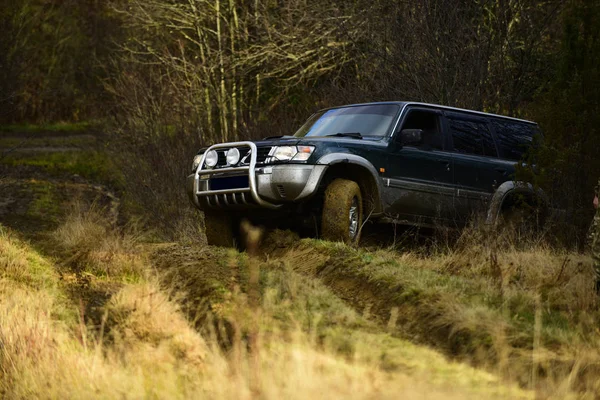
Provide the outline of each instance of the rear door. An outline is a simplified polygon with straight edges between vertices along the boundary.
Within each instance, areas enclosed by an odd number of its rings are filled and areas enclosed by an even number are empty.
[[[393,214],[395,218],[404,219],[414,222],[419,221],[428,222],[434,219],[448,219],[452,214],[454,191],[453,184],[452,153],[447,150],[447,139],[444,133],[442,111],[426,108],[412,107],[406,111],[390,144],[384,177],[384,198],[387,213]],[[404,129],[423,129],[422,143],[400,146],[400,132]]]
[[[456,195],[454,204],[455,218],[463,221],[467,220],[477,213],[485,211],[493,193],[500,184],[508,179],[511,169],[505,161],[498,159],[498,151],[490,127],[489,120],[485,117],[466,113],[452,112],[445,112],[445,116],[453,153],[454,177],[454,183],[456,187]]]

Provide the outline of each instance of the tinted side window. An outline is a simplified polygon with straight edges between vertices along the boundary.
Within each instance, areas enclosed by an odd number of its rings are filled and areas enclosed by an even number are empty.
[[[511,160],[517,161],[522,159],[524,153],[531,147],[534,135],[536,131],[535,126],[518,122],[498,120],[492,120],[492,126],[495,132],[501,157]]]
[[[454,118],[448,118],[449,125],[453,140],[454,147],[454,151],[461,153],[493,157],[497,157],[497,153],[493,139],[486,122],[482,121],[463,120]]]

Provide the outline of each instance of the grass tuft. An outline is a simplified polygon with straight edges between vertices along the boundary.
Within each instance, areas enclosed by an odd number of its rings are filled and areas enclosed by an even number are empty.
[[[84,270],[98,277],[102,277],[116,281],[137,281],[145,276],[147,259],[138,247],[143,236],[132,226],[122,232],[116,230],[99,210],[94,208],[84,211],[75,209],[56,230],[52,236],[52,240],[65,258],[65,263],[75,267],[79,271]]]

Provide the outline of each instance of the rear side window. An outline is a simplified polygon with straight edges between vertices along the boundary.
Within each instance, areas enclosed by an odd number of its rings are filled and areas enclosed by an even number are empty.
[[[533,141],[533,137],[537,130],[534,125],[526,124],[512,121],[492,120],[492,126],[495,132],[501,157],[507,159],[517,161],[521,160],[523,156],[531,146]]]
[[[452,135],[454,151],[459,153],[493,157],[497,157],[497,153],[493,138],[486,122],[477,120],[464,120],[450,117],[448,120],[450,129]]]

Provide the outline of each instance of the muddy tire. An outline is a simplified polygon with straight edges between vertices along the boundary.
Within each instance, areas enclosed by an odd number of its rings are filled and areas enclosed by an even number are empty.
[[[344,179],[336,179],[330,183],[326,190],[323,205],[321,227],[321,237],[326,240],[335,241],[341,241],[348,244],[355,244],[359,242],[360,238],[363,219],[363,206],[360,188],[356,182]]]
[[[236,231],[234,225],[235,221],[231,216],[225,213],[213,213],[205,212],[204,216],[205,232],[208,244],[211,245],[225,247],[236,247]]]

